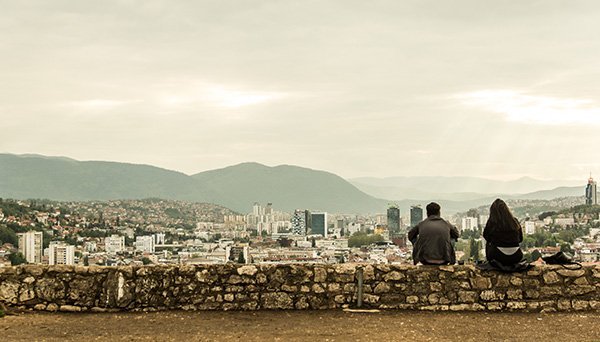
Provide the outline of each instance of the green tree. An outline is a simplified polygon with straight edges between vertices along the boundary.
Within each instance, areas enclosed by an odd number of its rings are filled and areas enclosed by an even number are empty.
[[[241,251],[238,255],[238,257],[237,262],[241,264],[245,264],[246,262],[245,258],[244,257],[244,253],[242,252]]]
[[[384,240],[382,236],[378,234],[368,234],[364,232],[356,232],[348,239],[348,243],[349,247],[359,247],[369,245]]]
[[[570,244],[568,243],[562,243],[560,247],[560,251],[566,253],[573,254],[573,252]]]
[[[531,262],[537,261],[542,255],[540,251],[536,249],[532,252],[531,253]]]
[[[13,253],[8,255],[8,259],[11,263],[11,265],[16,266],[16,265],[25,264],[27,263],[27,261],[23,255],[22,253],[18,252],[17,253]]]
[[[13,245],[13,246],[17,246],[18,242],[18,238],[15,232],[11,229],[5,226],[1,226],[3,227],[0,227],[0,245],[4,243],[9,243]]]
[[[469,258],[475,261],[479,261],[480,259],[480,245],[479,241],[478,241],[473,238],[471,238],[469,244]]]

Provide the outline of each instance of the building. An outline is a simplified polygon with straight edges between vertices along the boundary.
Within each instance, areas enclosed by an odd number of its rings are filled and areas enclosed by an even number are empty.
[[[588,179],[588,183],[586,187],[585,193],[586,201],[586,205],[594,205],[598,204],[597,201],[597,184],[590,175],[590,178]]]
[[[116,235],[112,235],[109,237],[105,237],[104,242],[105,246],[105,250],[107,254],[116,254],[124,251],[125,249],[125,237],[123,236]]]
[[[75,265],[74,258],[74,246],[58,242],[52,242],[49,246],[49,265]]]
[[[534,234],[536,229],[535,228],[535,222],[533,221],[526,221],[525,224],[525,233],[526,235],[530,235]]]
[[[157,234],[153,234],[154,241],[154,245],[164,245],[165,243],[165,234],[163,233],[155,233]]]
[[[474,217],[466,217],[462,218],[462,223],[461,227],[463,231],[468,230],[477,230],[478,228],[478,219]]]
[[[19,252],[24,256],[28,263],[41,263],[43,254],[42,250],[43,244],[43,233],[36,231],[29,231],[25,233],[17,233],[18,236]]]
[[[327,237],[327,213],[325,212],[322,212],[318,213],[312,213],[311,216],[311,234],[319,234],[323,236],[323,237]]]
[[[396,206],[390,206],[387,210],[387,224],[388,230],[391,236],[396,236],[401,234],[400,229],[401,228],[400,221],[400,211],[398,207]]]
[[[306,235],[308,230],[311,228],[309,223],[311,220],[310,215],[311,215],[310,211],[306,210],[302,210],[298,209],[294,213],[291,219],[291,230],[293,234],[300,235]]]
[[[411,206],[410,213],[410,225],[414,227],[416,225],[420,222],[423,221],[423,210],[420,205],[414,205],[416,206]]]
[[[151,253],[155,253],[154,237],[150,235],[151,236],[136,236],[135,247],[136,251],[146,252]]]

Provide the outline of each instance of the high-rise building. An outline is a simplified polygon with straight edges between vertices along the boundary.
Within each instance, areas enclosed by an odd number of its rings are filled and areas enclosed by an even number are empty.
[[[255,202],[253,206],[253,214],[255,217],[259,217],[263,215],[264,211],[264,210],[261,205],[257,202]]]
[[[395,236],[400,234],[400,211],[398,207],[396,206],[390,206],[387,210],[387,224],[388,230],[391,236]]]
[[[29,231],[25,233],[18,233],[18,245],[19,252],[23,254],[28,263],[41,263],[42,259],[43,233],[35,231]]]
[[[125,250],[125,237],[123,236],[116,235],[112,235],[109,237],[105,237],[104,241],[106,253],[110,254],[114,254],[122,252]]]
[[[267,215],[271,215],[273,214],[272,203],[267,203],[267,205],[264,210],[264,214]]]
[[[74,265],[74,246],[66,244],[59,242],[51,242],[49,246],[49,265]]]
[[[136,236],[135,246],[136,250],[137,251],[153,253],[155,252],[154,237],[152,236]]]
[[[416,206],[411,206],[410,213],[410,225],[413,226],[417,225],[419,222],[423,221],[423,210],[421,206],[419,205],[414,205]]]
[[[589,205],[593,205],[598,204],[597,201],[597,185],[596,183],[591,176],[588,180],[588,184],[587,184],[585,193],[586,199],[586,204]]]
[[[308,223],[309,223],[310,219],[310,211],[306,210],[302,210],[298,209],[294,213],[291,219],[291,229],[293,234],[300,235],[305,235],[310,227]]]
[[[327,213],[325,212],[321,212],[317,213],[312,213],[311,216],[311,234],[319,234],[323,236],[323,237],[327,237]]]
[[[341,237],[345,236],[347,232],[346,232],[344,228],[345,228],[344,219],[338,219],[337,222],[337,227],[340,231],[340,235]]]

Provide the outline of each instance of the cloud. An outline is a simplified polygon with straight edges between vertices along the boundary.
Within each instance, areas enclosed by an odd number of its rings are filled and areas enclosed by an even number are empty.
[[[197,84],[189,87],[185,87],[178,89],[169,89],[159,96],[158,102],[165,107],[178,107],[196,105],[203,105],[222,108],[238,108],[266,103],[272,101],[285,97],[285,93],[262,91],[237,89],[215,84]]]
[[[544,96],[530,95],[521,92],[510,90],[484,90],[466,93],[453,96],[465,105],[496,113],[504,114],[508,121],[524,123],[551,125],[578,124],[589,124],[600,125],[600,107],[592,100],[586,99],[564,98]]]
[[[133,103],[139,101],[128,101],[105,99],[89,99],[91,100],[76,101],[68,102],[67,105],[78,108],[92,110],[108,110],[117,107]]]

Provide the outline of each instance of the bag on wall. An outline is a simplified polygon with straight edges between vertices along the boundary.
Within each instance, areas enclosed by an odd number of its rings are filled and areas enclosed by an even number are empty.
[[[543,261],[548,264],[557,265],[561,265],[566,268],[575,270],[580,269],[583,267],[580,263],[572,261],[572,259],[566,254],[562,252],[558,252],[558,253],[546,257],[542,257]],[[576,265],[576,267],[574,268],[565,266],[567,265]]]

